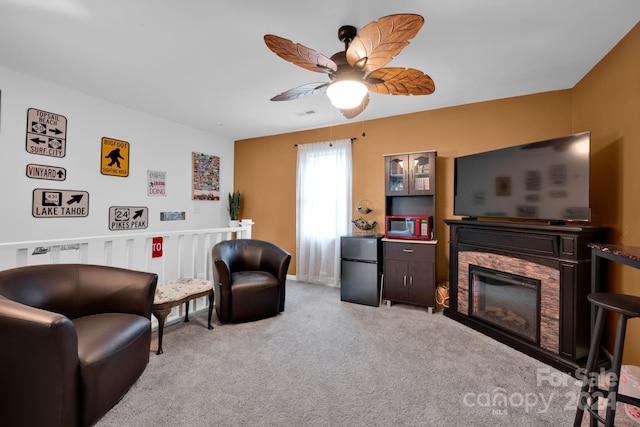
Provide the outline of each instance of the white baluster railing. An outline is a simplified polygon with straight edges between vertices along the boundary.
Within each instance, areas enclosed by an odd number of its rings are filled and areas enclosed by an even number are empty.
[[[195,278],[213,280],[213,273],[211,259],[211,249],[218,242],[235,238],[251,238],[252,222],[243,222],[237,227],[230,227],[190,230],[120,234],[79,238],[72,238],[4,243],[0,243],[0,270],[23,266],[54,263],[76,263],[106,265],[157,273],[159,286],[164,282],[181,278]],[[192,301],[189,312],[201,311],[208,307],[208,299],[205,297]],[[152,253],[153,238],[163,237],[162,256],[153,258]],[[167,324],[180,319],[184,314],[184,307],[176,307],[167,319]]]

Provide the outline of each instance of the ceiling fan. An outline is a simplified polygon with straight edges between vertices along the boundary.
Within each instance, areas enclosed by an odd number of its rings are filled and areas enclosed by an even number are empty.
[[[431,78],[419,70],[411,68],[382,68],[400,52],[418,32],[424,23],[424,18],[416,14],[396,14],[383,17],[366,25],[358,32],[354,26],[341,26],[338,32],[338,39],[345,44],[345,50],[336,53],[330,58],[309,48],[278,36],[268,34],[263,37],[268,48],[283,59],[308,70],[328,74],[330,81],[310,83],[288,90],[272,98],[271,101],[280,101],[291,100],[326,92],[334,104],[346,118],[350,119],[363,112],[369,102],[368,90],[380,94],[403,95],[427,95],[434,92],[435,86]],[[347,90],[346,86],[355,87],[359,97],[350,102],[335,101],[334,98],[344,94]]]

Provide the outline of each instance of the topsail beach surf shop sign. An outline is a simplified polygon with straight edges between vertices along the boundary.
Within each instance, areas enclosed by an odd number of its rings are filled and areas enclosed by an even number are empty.
[[[67,120],[65,116],[40,110],[33,108],[29,108],[27,116],[26,151],[33,154],[43,155],[55,157],[64,157],[66,153]]]

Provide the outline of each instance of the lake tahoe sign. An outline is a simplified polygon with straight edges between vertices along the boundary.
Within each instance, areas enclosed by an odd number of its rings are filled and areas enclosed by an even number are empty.
[[[89,193],[86,191],[47,189],[33,189],[32,215],[37,218],[72,217],[84,217],[88,216],[89,202]]]

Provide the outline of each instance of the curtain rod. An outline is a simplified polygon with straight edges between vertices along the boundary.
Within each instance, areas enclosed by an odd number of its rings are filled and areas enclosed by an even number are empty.
[[[357,137],[351,137],[350,139],[352,144],[356,139],[357,141]],[[296,147],[300,144],[294,144],[295,148]],[[330,140],[329,142],[331,142]]]

